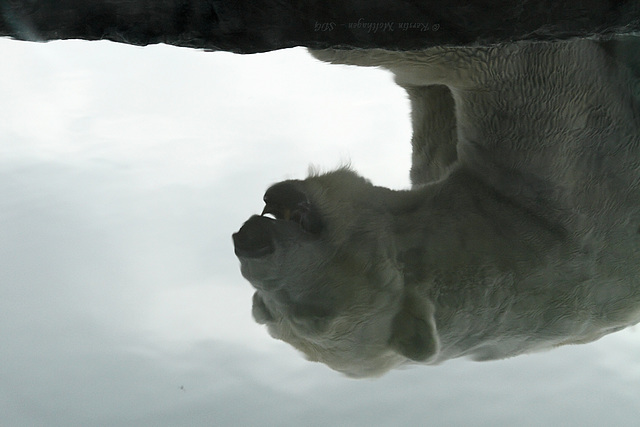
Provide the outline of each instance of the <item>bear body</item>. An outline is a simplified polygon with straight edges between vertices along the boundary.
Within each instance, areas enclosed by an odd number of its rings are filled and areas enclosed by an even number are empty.
[[[630,37],[611,41],[575,40],[551,43],[519,43],[492,47],[435,48],[420,52],[397,52],[378,50],[327,50],[311,52],[319,59],[335,63],[383,67],[393,72],[397,83],[406,89],[412,104],[413,139],[412,190],[396,191],[374,186],[347,168],[277,184],[266,191],[264,215],[251,217],[233,238],[243,274],[255,288],[253,313],[256,320],[267,325],[272,336],[288,342],[312,359],[352,376],[375,376],[399,365],[415,362],[434,364],[465,355],[478,360],[498,359],[566,344],[587,342],[640,321],[640,67],[634,58],[640,44]]]

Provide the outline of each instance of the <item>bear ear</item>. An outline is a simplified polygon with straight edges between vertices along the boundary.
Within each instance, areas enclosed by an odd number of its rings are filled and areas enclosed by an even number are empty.
[[[260,324],[265,324],[274,320],[272,314],[266,306],[262,297],[256,291],[253,296],[252,314],[256,322]]]
[[[425,362],[434,357],[437,353],[439,349],[439,344],[433,316],[433,310],[431,304],[419,296],[411,295],[406,295],[403,304],[401,311],[395,316],[392,326],[392,332],[390,342],[391,347],[396,350],[399,354],[411,360],[418,362]]]

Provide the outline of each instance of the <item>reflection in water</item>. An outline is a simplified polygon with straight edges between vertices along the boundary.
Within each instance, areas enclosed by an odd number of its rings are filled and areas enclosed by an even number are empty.
[[[254,285],[253,316],[268,326],[270,334],[295,346],[310,358],[352,376],[374,376],[411,361],[434,364],[465,355],[478,360],[498,359],[566,344],[587,342],[640,321],[639,259],[640,255],[640,108],[638,86],[640,61],[635,61],[636,37],[610,41],[577,40],[553,43],[520,43],[491,48],[437,48],[423,52],[353,51],[318,51],[313,54],[324,61],[389,68],[408,93],[412,103],[413,141],[412,191],[396,191],[374,186],[348,169],[275,184],[266,192],[264,215],[251,217],[233,237],[243,276]]]

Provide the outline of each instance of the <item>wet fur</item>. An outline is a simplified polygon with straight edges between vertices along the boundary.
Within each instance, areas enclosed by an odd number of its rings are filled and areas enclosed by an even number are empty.
[[[396,82],[406,89],[412,105],[413,139],[412,191],[396,191],[374,186],[348,168],[289,182],[316,206],[324,221],[324,231],[315,237],[288,224],[273,224],[283,231],[274,233],[275,253],[253,261],[242,260],[243,275],[256,287],[253,310],[256,320],[267,325],[271,335],[288,342],[313,359],[354,377],[375,376],[404,363],[437,363],[463,355],[484,360],[508,357],[565,344],[587,342],[640,321],[640,111],[636,38],[605,42],[585,40],[551,43],[523,43],[487,48],[437,48],[422,52],[330,50],[312,52],[318,59],[335,63],[384,67],[395,74]]]

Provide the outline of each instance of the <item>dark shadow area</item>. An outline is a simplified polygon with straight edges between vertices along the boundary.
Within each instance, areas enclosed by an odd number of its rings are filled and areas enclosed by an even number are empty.
[[[321,48],[341,46],[406,50],[423,49],[435,46],[471,46],[529,40],[555,40],[598,35],[629,34],[640,30],[640,5],[635,1],[586,0],[582,2],[550,0],[521,1],[503,0],[456,0],[425,2],[421,0],[379,0],[375,1],[353,0],[304,1],[288,2],[268,0],[91,0],[0,0],[0,35],[26,40],[41,41],[68,39],[109,40],[136,45],[163,43],[185,47],[246,53],[262,52],[298,46]]]

